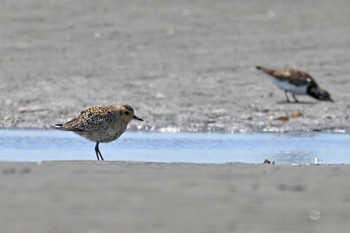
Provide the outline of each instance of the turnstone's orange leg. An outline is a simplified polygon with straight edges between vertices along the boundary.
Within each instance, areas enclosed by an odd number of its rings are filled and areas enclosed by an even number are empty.
[[[298,103],[299,102],[295,95],[296,94],[292,94],[292,96],[295,102]]]
[[[97,142],[95,147],[96,157],[97,155],[97,160],[100,160],[99,158],[101,157],[101,160],[105,160],[103,159],[105,158],[103,158],[101,153],[99,149],[99,142]]]
[[[287,95],[288,91],[286,90],[285,89],[285,94],[288,104],[290,101],[288,97],[288,93]]]

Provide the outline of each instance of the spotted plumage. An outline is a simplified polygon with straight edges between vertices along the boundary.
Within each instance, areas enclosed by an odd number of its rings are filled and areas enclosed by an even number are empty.
[[[288,96],[288,92],[292,93],[292,96],[296,103],[298,101],[295,95],[308,95],[316,99],[323,101],[329,101],[333,102],[329,93],[325,90],[321,89],[313,78],[308,73],[294,69],[273,69],[265,68],[260,66],[256,66],[257,69],[260,70],[271,77],[273,82],[281,89],[285,91],[287,102],[290,102]]]
[[[129,122],[133,119],[144,121],[135,115],[133,108],[128,105],[109,105],[105,106],[94,106],[86,109],[82,111],[76,116],[62,124],[57,124],[53,127],[60,130],[71,131],[75,133],[92,141],[96,142],[95,152],[98,160],[100,159],[104,160],[100,151],[99,150],[99,143],[105,143],[113,141],[120,137],[125,131]]]

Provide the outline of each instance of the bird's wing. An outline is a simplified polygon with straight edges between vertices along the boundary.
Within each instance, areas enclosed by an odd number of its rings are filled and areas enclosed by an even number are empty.
[[[285,74],[281,76],[282,80],[283,78],[290,83],[296,85],[296,86],[300,86],[312,84],[317,85],[313,78],[308,73],[301,71],[293,69],[288,69],[290,70],[285,70],[283,73]]]
[[[308,73],[301,71],[293,69],[280,70],[278,69],[267,69],[262,71],[282,81],[287,81],[292,84],[298,86],[306,85],[309,84],[313,84],[317,86],[316,82],[314,80]]]
[[[106,122],[111,121],[115,118],[117,113],[109,108],[109,106],[98,106],[96,107],[91,107],[86,109],[82,111],[75,117],[69,120],[63,124],[63,128],[67,130],[78,132],[83,132],[81,131],[89,132],[98,130],[100,125]]]

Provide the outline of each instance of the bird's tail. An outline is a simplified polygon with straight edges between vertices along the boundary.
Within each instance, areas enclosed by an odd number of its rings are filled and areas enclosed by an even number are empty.
[[[256,66],[256,69],[260,70],[265,73],[271,75],[273,75],[274,70],[273,69],[269,69],[261,66]]]
[[[52,126],[54,128],[59,130],[63,130],[66,131],[67,129],[63,127],[63,124],[56,124]]]

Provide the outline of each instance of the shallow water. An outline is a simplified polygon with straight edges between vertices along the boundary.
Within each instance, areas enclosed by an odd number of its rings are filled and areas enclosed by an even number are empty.
[[[332,164],[350,164],[350,136],[346,134],[324,133],[288,133],[282,134],[264,133],[230,134],[208,133],[160,133],[132,132],[128,131],[116,141],[108,144],[100,144],[100,148],[105,160],[163,162],[223,163],[228,162],[261,163],[266,159],[273,160],[277,163],[285,164],[300,163],[298,164],[314,163],[316,157],[319,163]],[[1,149],[0,160],[5,161],[33,161],[56,160],[95,160],[94,143],[84,139],[72,133],[53,130],[0,130],[0,145]]]

